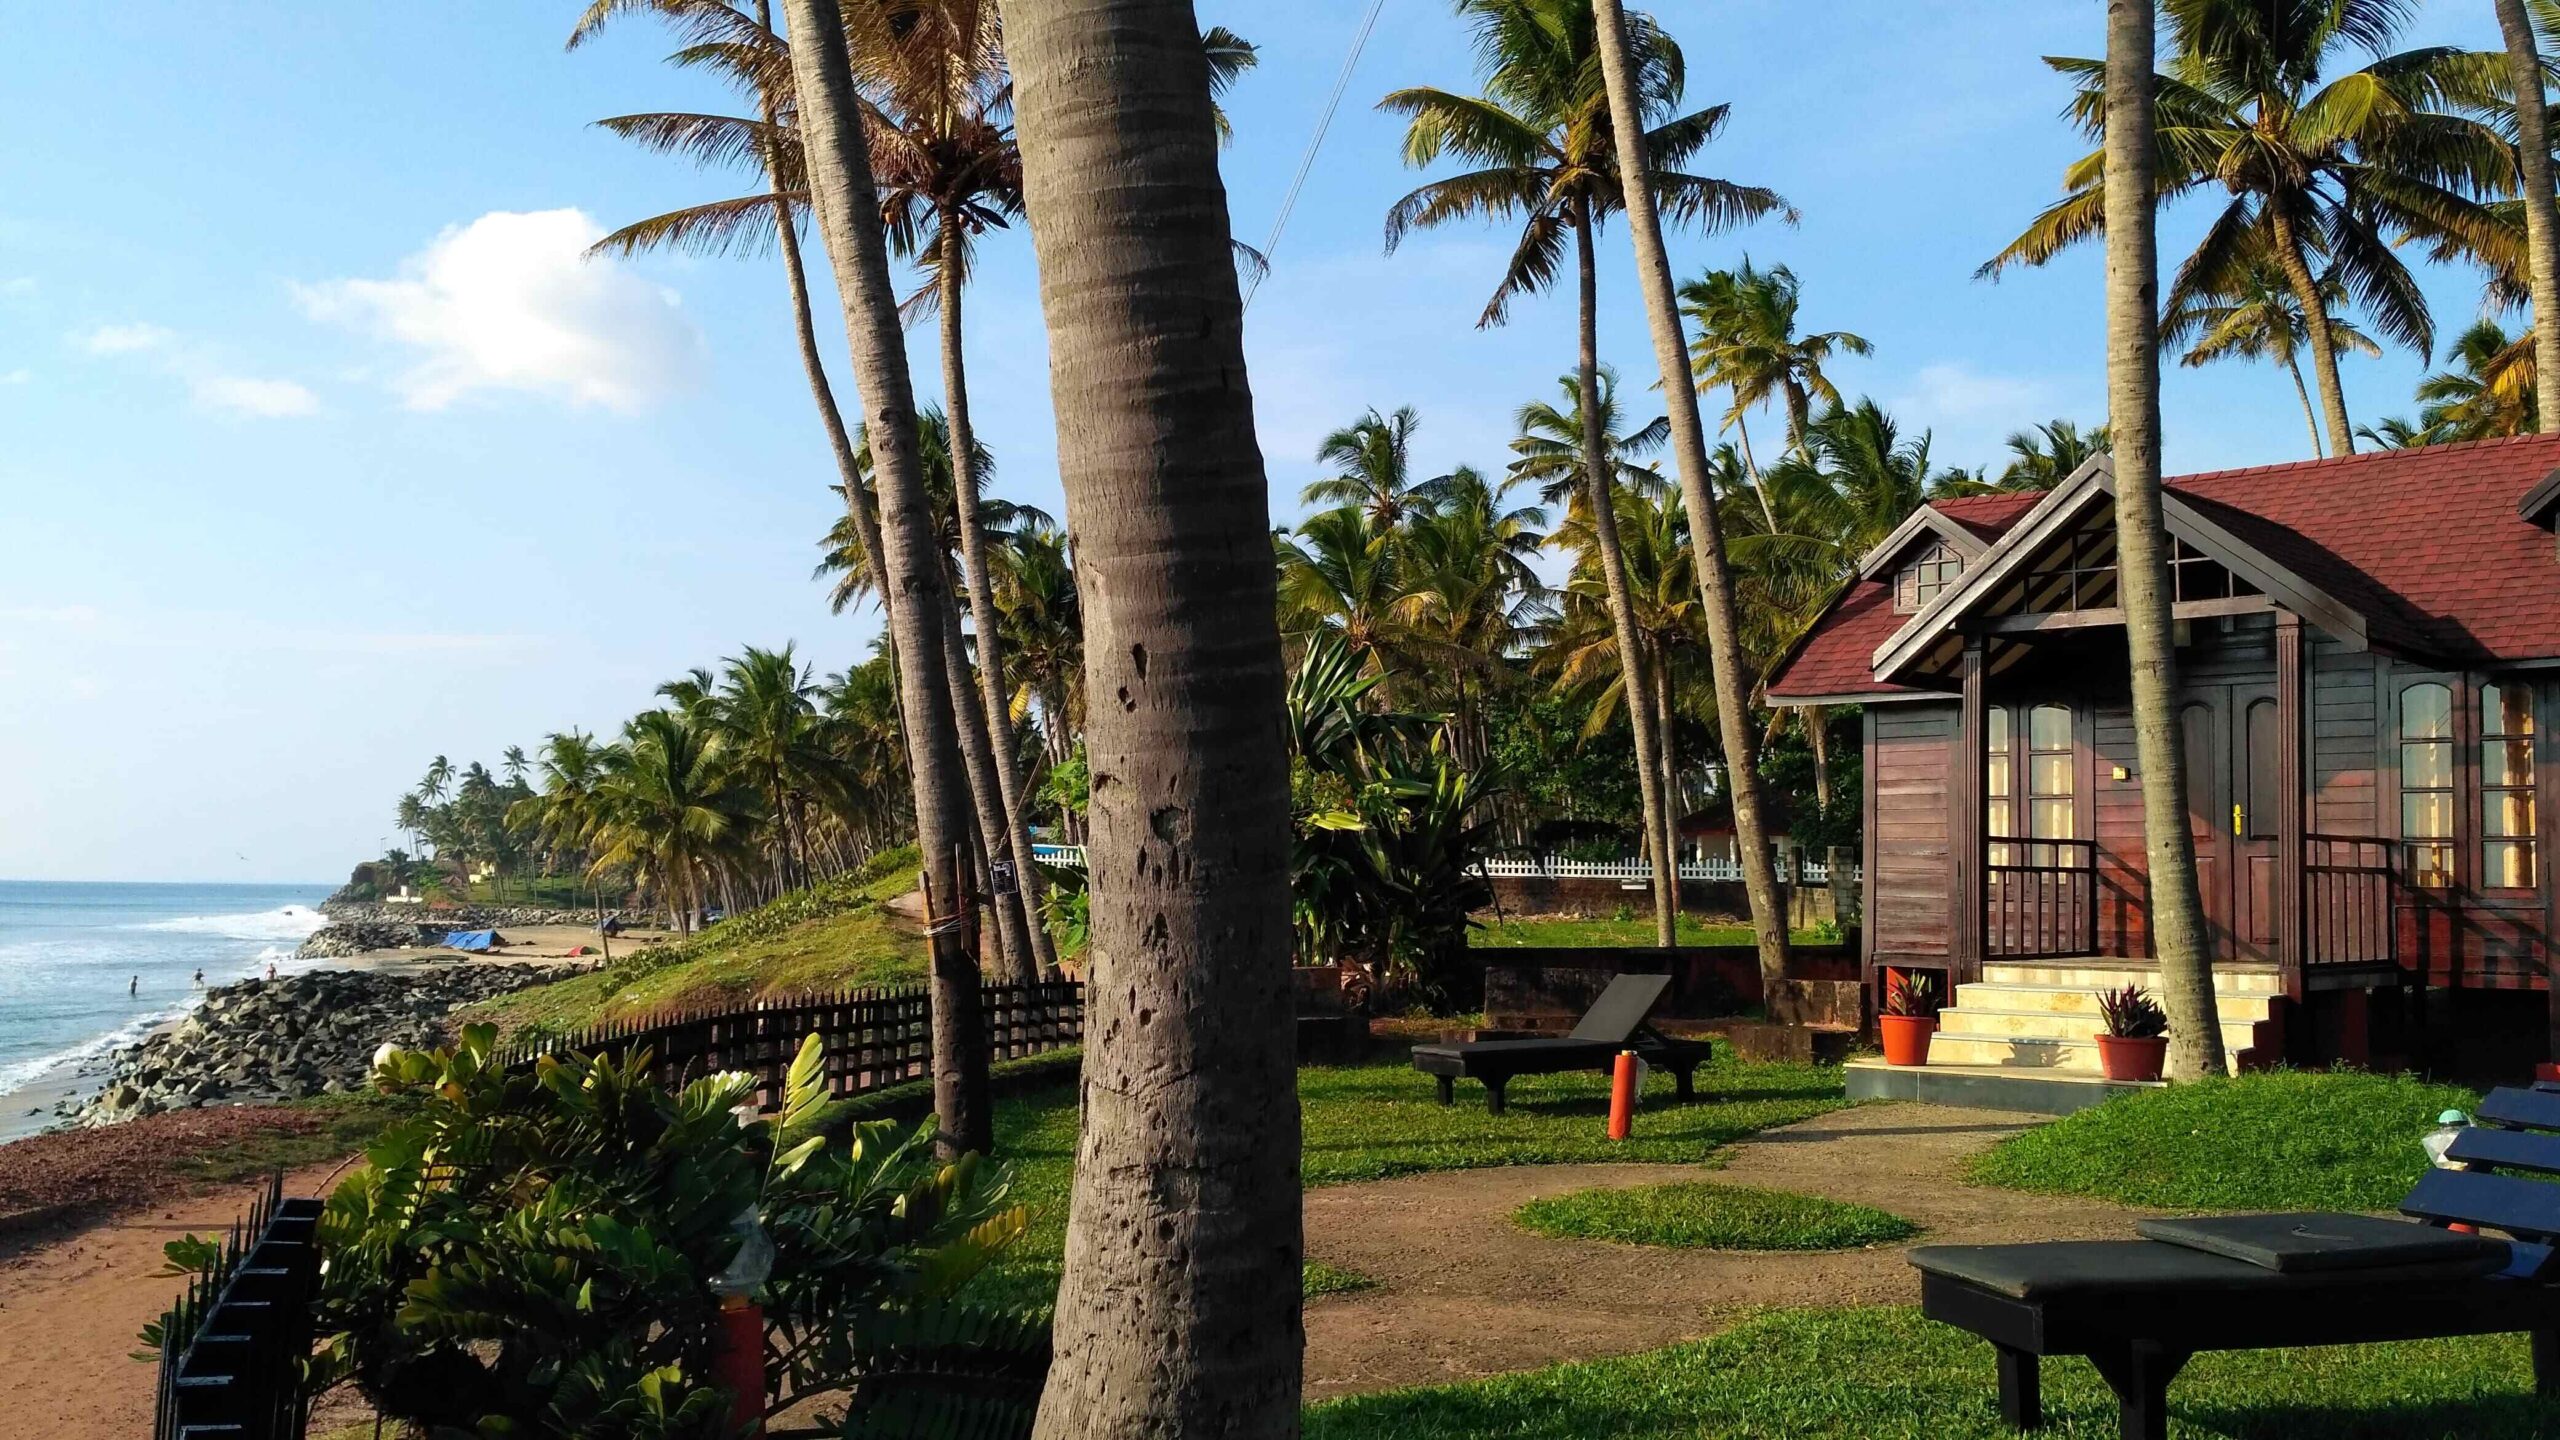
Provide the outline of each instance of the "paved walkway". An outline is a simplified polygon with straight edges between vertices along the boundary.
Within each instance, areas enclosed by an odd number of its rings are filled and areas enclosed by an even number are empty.
[[[1714,1332],[1751,1309],[1774,1306],[1898,1304],[1917,1300],[1917,1281],[1899,1246],[1816,1254],[1680,1250],[1538,1236],[1511,1222],[1511,1211],[1527,1200],[1576,1190],[1702,1179],[1793,1191],[1881,1207],[1921,1225],[1920,1244],[2130,1236],[2136,1212],[2099,1202],[1973,1188],[1958,1181],[1963,1158],[2027,1127],[2022,1116],[1901,1103],[1845,1109],[1738,1143],[1723,1170],[1661,1165],[1532,1166],[1443,1173],[1310,1191],[1306,1197],[1306,1254],[1379,1280],[1378,1289],[1309,1304],[1306,1394],[1312,1399],[1534,1368],[1555,1362],[1645,1351]]]

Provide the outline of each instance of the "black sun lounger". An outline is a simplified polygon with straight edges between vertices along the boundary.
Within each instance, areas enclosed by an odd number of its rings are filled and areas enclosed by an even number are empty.
[[[2551,1246],[2560,1239],[2560,1186],[2500,1171],[2560,1177],[2560,1135],[2533,1132],[2560,1129],[2560,1095],[2499,1089],[2479,1109],[2484,1125],[2459,1135],[2447,1155],[2469,1170],[2430,1169],[2399,1205],[2417,1223],[2326,1212],[2141,1221],[2139,1241],[1917,1247],[1909,1258],[1922,1273],[1923,1314],[1989,1339],[1997,1348],[2001,1409],[2009,1424],[2027,1430],[2041,1424],[2038,1361],[2048,1355],[2086,1355],[2115,1390],[2124,1440],[2161,1440],[2167,1433],[2166,1389],[2192,1353],[2521,1332],[2530,1335],[2537,1393],[2560,1398],[2560,1284]],[[2441,1228],[2458,1224],[2506,1234],[2511,1241]]]
[[[1609,1068],[1620,1051],[1633,1048],[1651,1064],[1674,1072],[1680,1101],[1692,1099],[1694,1069],[1711,1057],[1710,1042],[1677,1040],[1658,1033],[1645,1020],[1667,991],[1671,977],[1661,974],[1622,974],[1614,978],[1567,1037],[1432,1044],[1412,1048],[1412,1067],[1437,1078],[1440,1104],[1452,1104],[1456,1079],[1475,1078],[1486,1086],[1488,1111],[1503,1114],[1507,1083],[1514,1076]]]

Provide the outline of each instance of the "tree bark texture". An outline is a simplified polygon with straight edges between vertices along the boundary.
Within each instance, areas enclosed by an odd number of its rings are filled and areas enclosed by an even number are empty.
[[[1594,0],[1598,46],[1609,98],[1630,237],[1660,370],[1705,622],[1740,863],[1753,920],[1766,993],[1776,994],[1788,960],[1787,920],[1767,830],[1757,769],[1759,739],[1751,719],[1752,676],[1742,645],[1730,569],[1709,484],[1706,443],[1673,281],[1652,191],[1620,0]]]
[[[2547,104],[2537,40],[2522,0],[2495,0],[2514,90],[2519,142],[2520,188],[2526,223],[2535,344],[2537,421],[2540,433],[2560,433],[2560,208],[2556,208]]]
[[[1290,845],[1283,664],[1268,527],[1269,492],[1254,430],[1228,217],[1199,28],[1189,0],[1007,0],[1004,9],[1028,202],[1049,336],[1060,464],[1085,616],[1091,806],[1091,918],[1081,1130],[1050,1370],[1035,1434],[1043,1440],[1296,1436],[1301,1395],[1300,1158],[1288,878]]]
[[[1596,329],[1597,267],[1593,216],[1585,203],[1575,219],[1578,269],[1578,376],[1586,489],[1622,676],[1622,691],[1635,751],[1646,849],[1655,856],[1653,885],[1657,946],[1676,946],[1677,882],[1665,858],[1674,852],[1660,776],[1661,747],[1648,697],[1644,647],[1637,627],[1615,508],[1616,488],[1600,412]]]
[[[2170,541],[2162,515],[2154,116],[2149,100],[2154,66],[2156,21],[2153,0],[2109,0],[2106,62],[2105,195],[2107,352],[2121,595],[2131,661],[2131,696],[2145,817],[2152,936],[2171,1028],[2167,1072],[2173,1080],[2223,1073],[2225,1062],[2211,967],[2211,937],[2203,915],[2187,803],[2169,569]],[[2334,359],[2316,296],[2304,300],[2316,353]],[[2333,441],[2343,433],[2344,409],[2332,406]]]
[[[1006,833],[998,762],[985,727],[985,718],[957,614],[947,609],[943,634],[950,699],[970,788],[979,875],[988,874],[986,867],[1001,851],[998,845]],[[994,972],[1016,985],[1037,979],[1036,953],[1032,948],[1019,895],[992,895],[983,890],[978,893],[988,900],[999,943]]]
[[[986,732],[1002,814],[1002,828],[985,836],[990,860],[1009,859],[1020,889],[1010,899],[1019,911],[1027,952],[1013,964],[1013,983],[1032,983],[1041,972],[1056,970],[1056,955],[1041,920],[1041,877],[1031,857],[1017,739],[1012,720],[976,476],[968,458],[975,454],[967,386],[962,318],[963,280],[961,218],[946,212],[941,221],[940,310],[941,363],[947,425],[954,462],[954,484],[964,580],[978,645],[977,662]]]
[[[896,643],[917,839],[936,916],[930,939],[934,1086],[942,1149],[948,1154],[988,1150],[992,1140],[973,916],[960,906],[971,819],[940,631],[950,613],[945,566],[922,477],[912,388],[865,137],[861,129],[840,11],[831,0],[784,0],[809,189],[842,301],[852,364],[868,430],[880,505],[880,546],[873,552]]]
[[[2325,302],[2307,261],[2301,235],[2281,205],[2280,196],[2266,200],[2272,220],[2277,263],[2306,319],[2306,330],[2323,411],[2327,424],[2331,457],[2354,454],[2352,427],[2344,401],[2336,349]],[[2120,172],[2110,169],[2106,207],[2111,217],[2118,207],[2113,177]],[[2144,109],[2146,130],[2152,126],[2147,85],[2139,101]],[[2155,163],[2147,157],[2141,171],[2147,178],[2155,172]],[[2144,205],[2153,203],[2148,185],[2140,193]],[[2118,0],[2109,0],[2111,16]],[[2111,149],[2107,162],[2111,167],[2115,159]],[[2110,294],[2115,284],[2110,270]],[[2151,328],[2156,338],[2156,322]]]

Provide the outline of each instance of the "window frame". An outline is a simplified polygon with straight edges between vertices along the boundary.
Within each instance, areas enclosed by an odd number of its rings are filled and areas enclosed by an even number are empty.
[[[1892,592],[1894,612],[1904,614],[1918,613],[1961,582],[1966,566],[1965,557],[1944,536],[1937,536],[1927,546],[1902,564],[1895,573]],[[1924,567],[1930,572],[1924,580],[1921,572]]]
[[[2466,689],[2456,675],[2413,673],[2393,676],[2392,723],[2386,739],[2393,793],[2392,832],[2401,854],[2404,883],[2413,891],[2442,895],[2462,888],[2466,878],[2467,858],[2461,832],[2464,759],[2462,736]],[[2410,695],[2422,688],[2433,688],[2445,694],[2445,723],[2441,735],[2410,737]],[[2413,795],[2443,795],[2444,832],[2413,837],[2409,832],[2409,798]],[[2413,786],[2409,782],[2409,752],[2413,746],[2441,746],[2444,756],[2443,784]],[[2433,883],[2423,879],[2418,857],[2420,846],[2443,854],[2440,874],[2441,878]]]
[[[2476,718],[2476,728],[2468,740],[2474,778],[2471,802],[2475,822],[2470,843],[2478,890],[2511,896],[2537,892],[2541,887],[2543,848],[2540,842],[2542,819],[2538,795],[2540,724],[2538,692],[2530,677],[2520,676],[2507,679],[2488,679],[2471,688],[2474,698],[2469,710]],[[2490,745],[2522,742],[2526,768],[2523,783],[2490,784],[2488,762]],[[2492,796],[2523,794],[2527,812],[2526,829],[2517,835],[2492,835],[2489,831]],[[2520,845],[2526,859],[2525,884],[2508,885],[2492,883],[2491,846]],[[2524,697],[2524,731],[2491,730],[2491,696],[2517,690]]]

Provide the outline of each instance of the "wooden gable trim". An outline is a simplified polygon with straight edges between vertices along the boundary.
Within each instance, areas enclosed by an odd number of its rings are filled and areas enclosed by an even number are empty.
[[[2526,521],[2547,528],[2554,528],[2554,522],[2550,513],[2555,504],[2560,504],[2560,469],[2555,469],[2527,492],[2520,500],[2517,508],[2519,516]]]
[[[1860,580],[1881,580],[1923,534],[1931,534],[1949,543],[1961,555],[1968,567],[1989,548],[1989,543],[1960,522],[1924,502],[1859,559],[1857,569]]]
[[[2116,481],[2109,458],[2099,455],[2081,467],[1995,545],[1947,592],[1885,641],[1876,652],[1871,665],[1877,679],[1889,682],[1936,647],[1968,612],[2013,577],[2066,526],[2077,522],[2101,496],[2112,504]],[[2258,589],[2276,606],[2303,617],[2352,650],[2368,648],[2365,617],[2199,512],[2172,491],[2163,489],[2163,517],[2172,535],[2196,547]]]

